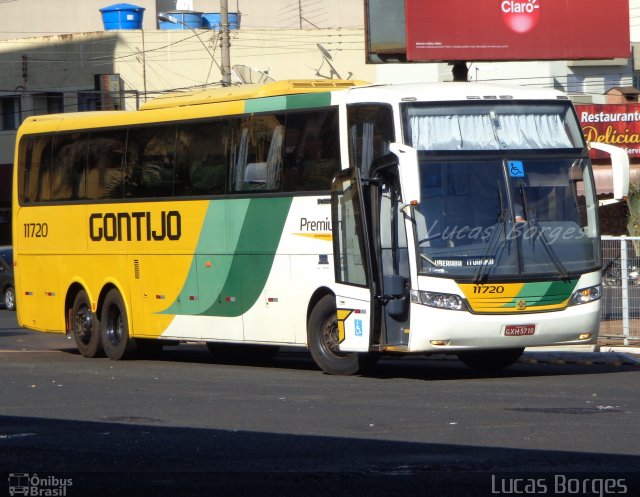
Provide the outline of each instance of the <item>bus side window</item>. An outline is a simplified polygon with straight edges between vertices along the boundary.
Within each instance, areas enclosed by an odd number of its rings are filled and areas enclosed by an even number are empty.
[[[282,153],[284,134],[284,116],[279,114],[265,114],[263,115],[255,115],[243,120],[238,128],[234,128],[231,142],[232,156],[230,183],[230,190],[235,192],[254,191],[279,191],[282,166]]]
[[[387,154],[389,150],[389,144],[394,141],[393,118],[391,107],[387,105],[356,104],[349,106],[347,112],[349,139],[349,152],[350,164],[361,169],[364,176],[368,175],[371,164],[377,158]]]
[[[39,172],[40,166],[42,147],[42,142],[49,137],[41,136],[36,137],[34,136],[24,137],[20,142],[20,162],[18,165],[18,199],[21,205],[27,204],[35,200],[35,192],[31,192],[31,178],[37,176]]]
[[[19,168],[19,199],[21,203],[26,203],[50,200],[50,184],[49,177],[53,136],[51,135],[39,135],[26,138],[21,141],[20,147],[24,147],[25,153],[21,153],[20,156],[24,162]]]
[[[176,125],[169,125],[153,126],[142,128],[131,128],[128,134],[125,171],[125,197],[130,198],[169,197],[173,196],[174,170],[174,153],[176,137]]]
[[[291,113],[287,115],[285,139],[285,154],[283,170],[283,191],[306,191],[327,190],[331,189],[331,182],[336,173],[340,170],[338,129],[338,113],[336,108],[330,108]]]
[[[180,126],[177,139],[175,176],[176,180],[175,196],[202,195],[216,195],[225,193],[225,177],[227,162],[227,151],[225,146],[228,141],[228,120],[219,120],[210,122],[189,124]]]
[[[88,152],[89,133],[61,133],[55,135],[51,168],[51,200],[78,200],[84,198],[86,193],[86,172]]]
[[[123,160],[126,141],[126,130],[117,130],[115,131],[106,131],[92,132],[90,136],[89,149],[89,156],[87,172],[87,199],[123,199],[124,193]]]

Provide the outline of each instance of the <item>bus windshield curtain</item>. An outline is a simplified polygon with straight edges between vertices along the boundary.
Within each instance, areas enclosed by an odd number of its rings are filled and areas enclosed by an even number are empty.
[[[518,149],[572,148],[574,145],[564,126],[564,122],[558,114],[496,114],[492,112],[488,114],[458,115],[410,115],[409,120],[412,145],[415,149],[431,151],[442,150],[493,150]]]

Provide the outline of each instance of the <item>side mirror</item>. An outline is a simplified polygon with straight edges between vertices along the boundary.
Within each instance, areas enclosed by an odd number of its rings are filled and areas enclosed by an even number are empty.
[[[407,286],[407,280],[403,277],[399,275],[385,275],[383,278],[383,291],[386,296],[397,297],[405,296],[408,292]]]
[[[390,150],[398,159],[398,165],[401,188],[402,190],[403,202],[408,205],[418,205],[421,200],[420,178],[417,155],[417,149],[398,143],[390,143]]]
[[[597,142],[589,142],[589,146],[594,149],[604,152],[610,156],[612,167],[612,174],[614,201],[624,200],[628,196],[629,188],[629,172],[630,168],[628,155],[624,149],[613,145]]]

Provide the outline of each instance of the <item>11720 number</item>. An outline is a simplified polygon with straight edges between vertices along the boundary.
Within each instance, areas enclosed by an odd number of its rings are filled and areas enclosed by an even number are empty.
[[[48,223],[26,223],[23,225],[24,229],[24,238],[43,238],[48,236]]]

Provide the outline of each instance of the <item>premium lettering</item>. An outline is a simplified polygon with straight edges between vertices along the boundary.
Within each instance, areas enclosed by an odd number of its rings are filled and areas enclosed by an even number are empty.
[[[313,232],[320,231],[331,231],[331,221],[327,218],[324,220],[312,220],[305,218],[300,218],[300,231],[309,231]]]
[[[89,233],[91,241],[148,241],[179,240],[181,236],[181,217],[179,211],[162,211],[158,214],[147,211],[142,212],[92,213],[89,218]]]

